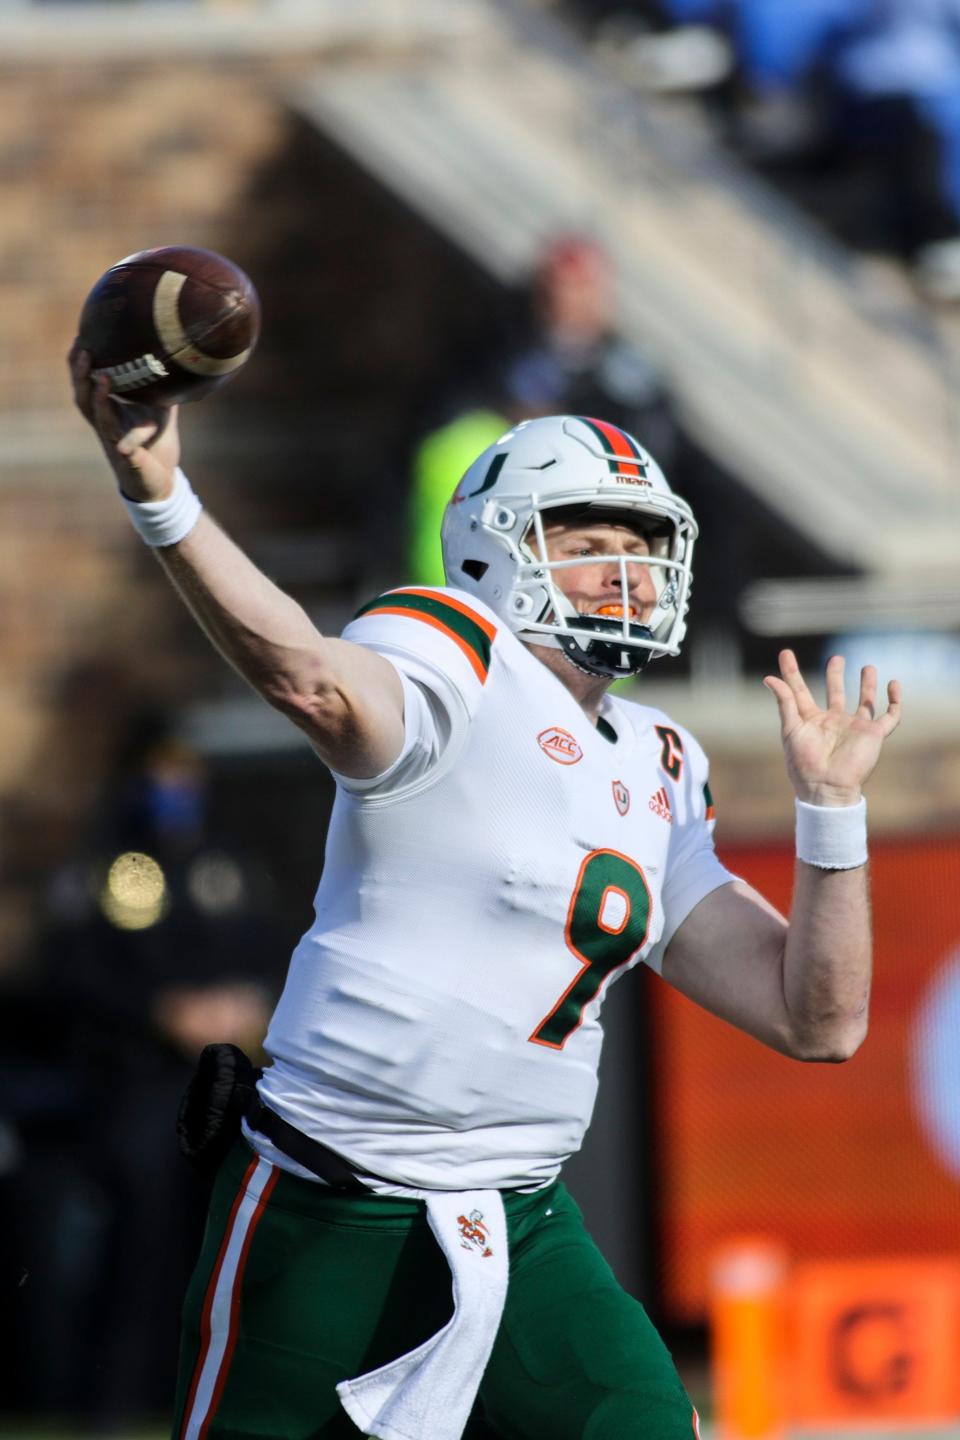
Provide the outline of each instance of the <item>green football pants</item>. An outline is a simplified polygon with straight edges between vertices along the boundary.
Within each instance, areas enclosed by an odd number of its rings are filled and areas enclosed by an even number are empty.
[[[370,1195],[344,1195],[277,1170],[238,1142],[217,1177],[199,1263],[185,1299],[174,1440],[354,1440],[359,1433],[338,1402],[335,1383],[378,1367],[417,1346],[443,1326],[452,1312],[451,1275],[420,1201]],[[698,1433],[696,1415],[664,1345],[640,1304],[623,1291],[583,1226],[582,1215],[560,1182],[534,1194],[504,1193],[511,1264],[503,1319],[467,1430],[466,1440],[688,1440]]]

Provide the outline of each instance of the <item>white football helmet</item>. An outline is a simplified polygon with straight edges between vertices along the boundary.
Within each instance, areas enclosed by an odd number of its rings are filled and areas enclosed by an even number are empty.
[[[446,583],[476,594],[526,642],[561,648],[574,664],[590,673],[619,677],[639,672],[652,657],[679,654],[692,580],[691,561],[697,526],[688,504],[674,494],[655,461],[632,436],[609,423],[584,417],[562,416],[525,420],[486,449],[468,469],[446,508],[441,533]],[[628,594],[628,564],[649,566],[657,594],[653,614],[642,624],[633,620],[625,604],[618,614],[580,615],[556,583],[556,571],[585,563],[583,559],[552,561],[547,554],[543,518],[550,511],[570,509],[587,524],[596,519],[635,525],[647,535],[651,555],[622,554],[603,558],[620,563],[620,594]]]

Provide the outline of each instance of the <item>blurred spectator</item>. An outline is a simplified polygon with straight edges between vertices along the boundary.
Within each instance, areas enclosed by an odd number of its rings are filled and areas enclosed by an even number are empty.
[[[834,69],[839,96],[838,128],[849,146],[868,148],[891,188],[895,247],[916,263],[919,283],[934,299],[960,300],[960,5],[957,0],[874,0],[837,54]]]
[[[417,584],[443,584],[439,545],[440,524],[444,508],[465,469],[478,452],[520,419],[568,412],[601,417],[635,434],[674,480],[679,434],[669,395],[659,371],[649,357],[616,332],[612,265],[601,244],[588,236],[573,234],[559,236],[544,249],[527,284],[513,300],[505,331],[488,362],[477,360],[473,404],[458,391],[459,407],[449,409],[417,445],[412,458],[408,549],[409,569]]]
[[[849,217],[848,234],[854,242],[889,249],[915,264],[919,284],[935,299],[960,298],[960,6],[956,0],[806,0],[786,6],[779,0],[737,0],[735,23],[738,63],[750,100],[738,132],[748,154],[772,161],[789,159],[804,146],[846,174],[870,174],[873,185],[855,191],[861,214]]]
[[[62,1106],[58,1124],[40,1125],[22,1086],[17,1126],[25,1144],[13,1185],[19,1247],[32,1280],[23,1289],[28,1401],[36,1408],[78,1412],[102,1435],[166,1410],[171,1403],[179,1306],[198,1246],[205,1196],[176,1149],[175,1124],[179,1100],[202,1045],[212,1040],[231,1040],[258,1053],[286,953],[269,914],[269,887],[258,867],[213,835],[203,761],[174,738],[164,720],[146,716],[132,735],[108,804],[86,850],[55,875],[48,898],[34,1016],[54,1025],[62,1040],[61,1063],[42,1070]]]
[[[537,263],[527,295],[521,298],[516,310],[521,325],[513,347],[501,365],[501,385],[512,413],[534,416],[561,413],[597,415],[637,435],[668,473],[671,468],[678,434],[669,395],[659,370],[650,357],[618,333],[615,321],[612,263],[601,244],[586,236],[565,234],[547,246]]]
[[[960,300],[960,0],[665,0],[618,4],[585,0],[577,7],[609,42],[614,35],[619,66],[640,88],[724,90],[729,138],[740,153],[789,187],[803,166],[799,196],[846,240],[861,248],[887,250],[910,262],[921,290],[936,301]],[[731,46],[735,69],[731,79],[704,39],[704,26]]]

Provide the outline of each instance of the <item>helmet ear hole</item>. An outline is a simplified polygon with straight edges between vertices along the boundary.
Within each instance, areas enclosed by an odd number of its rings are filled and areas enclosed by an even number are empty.
[[[472,559],[468,559],[462,562],[461,568],[465,574],[475,581],[479,581],[482,579],[489,567],[488,563],[478,560]]]

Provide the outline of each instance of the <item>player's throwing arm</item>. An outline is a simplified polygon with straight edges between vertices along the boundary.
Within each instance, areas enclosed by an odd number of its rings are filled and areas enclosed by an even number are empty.
[[[376,653],[320,634],[300,605],[271,582],[206,513],[181,469],[177,406],[118,400],[110,376],[93,371],[90,355],[77,340],[68,357],[76,405],[97,434],[135,529],[153,550],[180,595],[212,642],[263,698],[302,728],[321,757],[340,773],[359,778],[376,775],[394,761],[403,741],[403,692],[395,670]]]

